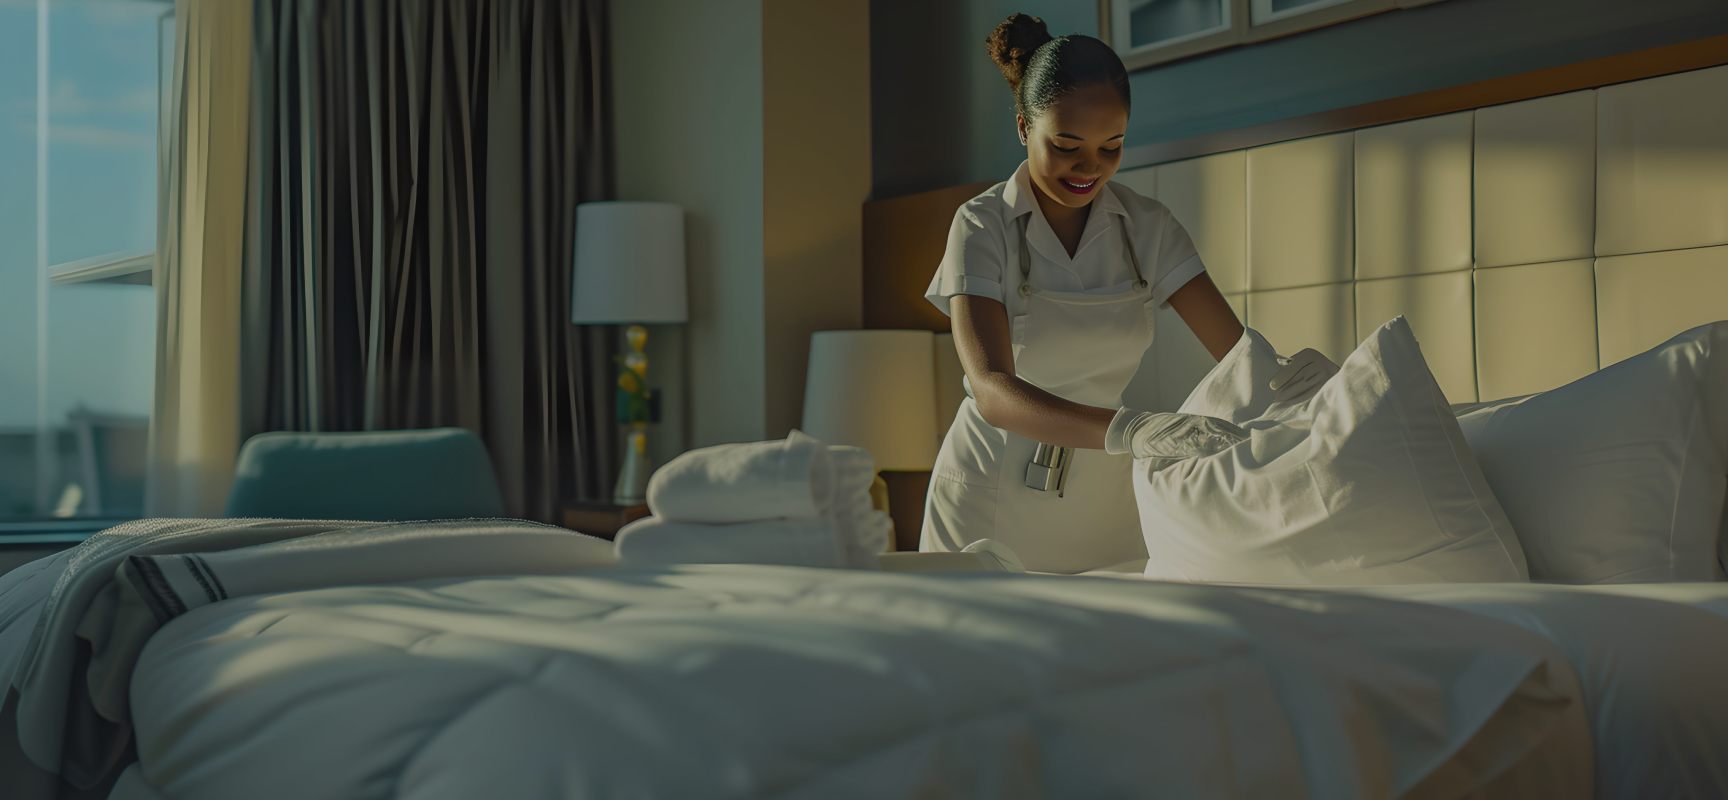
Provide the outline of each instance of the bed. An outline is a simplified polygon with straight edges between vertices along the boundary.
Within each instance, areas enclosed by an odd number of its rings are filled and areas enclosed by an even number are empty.
[[[1467,612],[1372,597],[1048,576],[985,574],[909,575],[754,565],[711,565],[565,576],[468,579],[385,587],[345,587],[236,599],[194,610],[157,633],[139,660],[132,682],[139,757],[114,798],[570,797],[1460,797],[1478,785],[1482,797],[1588,797],[1591,783],[1583,694],[1560,649],[1518,627]]]
[[[1721,743],[1728,742],[1728,696],[1717,667],[1728,658],[1728,584],[1600,587],[1435,585],[1328,590],[1206,586],[1078,576],[980,574],[908,575],[753,565],[712,565],[560,576],[485,578],[320,589],[229,600],[192,611],[153,636],[131,679],[139,761],[122,778],[113,798],[328,797],[1240,797],[1716,797],[1728,790]]]

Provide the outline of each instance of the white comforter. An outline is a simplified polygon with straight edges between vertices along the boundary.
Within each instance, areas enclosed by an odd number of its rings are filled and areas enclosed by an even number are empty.
[[[1515,624],[1554,642],[1565,654],[1582,683],[1594,746],[1597,800],[1653,798],[1728,798],[1728,681],[1723,680],[1723,666],[1728,663],[1728,582],[1572,586],[1549,584],[1438,585],[1369,587],[1349,591],[1447,606]]]
[[[1457,610],[1364,597],[1029,575],[907,575],[745,565],[331,588],[228,600],[192,610],[158,631],[139,659],[131,694],[140,758],[115,798],[357,798],[806,797],[811,798],[984,797],[1388,798],[1412,789],[1447,798],[1489,779],[1536,748],[1584,738],[1575,676],[1551,643],[1511,625]],[[1588,770],[1547,774],[1549,797],[1589,797]],[[1587,743],[1557,761],[1587,765]]]
[[[129,682],[139,652],[162,623],[199,606],[231,596],[360,583],[380,583],[461,576],[569,573],[616,563],[610,543],[565,529],[516,520],[460,520],[388,523],[298,520],[203,520],[149,519],[130,522],[97,534],[77,547],[28,564],[0,577],[0,688],[6,689],[0,719],[0,800],[52,799],[76,788],[80,796],[103,789],[126,763],[131,736]]]
[[[1569,585],[1536,583],[1440,584],[1299,589],[1322,598],[1343,592],[1454,608],[1512,624],[1550,641],[1563,652],[1580,680],[1593,748],[1596,800],[1641,800],[1645,798],[1728,798],[1728,682],[1722,679],[1722,664],[1728,664],[1728,582],[1643,584]],[[1140,582],[1145,561],[1131,561],[1087,573],[1132,582]]]

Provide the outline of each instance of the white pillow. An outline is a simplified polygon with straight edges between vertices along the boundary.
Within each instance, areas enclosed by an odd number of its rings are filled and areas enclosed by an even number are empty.
[[[1651,350],[1548,392],[1494,404],[1462,415],[1458,420],[1489,482],[1519,534],[1533,580],[1574,583],[1608,583],[1724,580],[1719,550],[1724,524],[1724,496],[1728,481],[1728,321],[1691,329]]]
[[[1252,438],[1216,455],[1184,461],[1155,473],[1148,462],[1136,462],[1134,480],[1149,559],[1146,578],[1259,584],[1375,584],[1527,580],[1527,570],[1516,537],[1477,466],[1405,320],[1401,316],[1375,330],[1341,366],[1341,372],[1298,403],[1273,404],[1268,382],[1279,368],[1272,345],[1251,329],[1191,394],[1181,411],[1231,419],[1249,430]]]

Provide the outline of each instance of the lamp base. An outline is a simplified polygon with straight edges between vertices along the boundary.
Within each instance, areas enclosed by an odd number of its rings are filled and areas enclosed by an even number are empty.
[[[626,436],[624,463],[614,490],[613,501],[615,505],[626,506],[640,505],[646,502],[646,489],[653,469],[647,453],[646,426],[639,423],[633,425]]]

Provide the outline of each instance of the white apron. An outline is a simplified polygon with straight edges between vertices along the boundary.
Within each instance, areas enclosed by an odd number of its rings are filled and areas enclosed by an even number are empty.
[[[1091,449],[1074,449],[1061,493],[1027,488],[1024,475],[1038,442],[987,424],[979,413],[968,383],[967,394],[939,452],[925,505],[920,551],[953,551],[981,538],[995,539],[1011,547],[1029,570],[1070,573],[1146,557],[1132,483],[1132,458]],[[1141,273],[1124,220],[1119,220],[1136,279],[1101,293],[1052,292],[1031,286],[1026,230],[1032,215],[1023,215],[1019,233],[1021,285],[1007,296],[1016,376],[1067,401],[1115,409],[1152,341],[1152,294]]]

